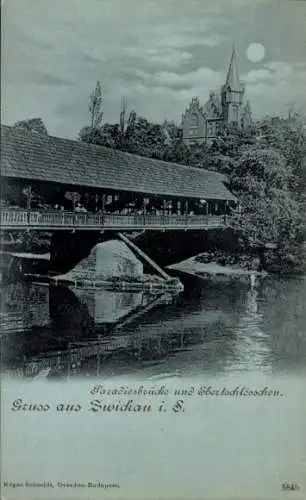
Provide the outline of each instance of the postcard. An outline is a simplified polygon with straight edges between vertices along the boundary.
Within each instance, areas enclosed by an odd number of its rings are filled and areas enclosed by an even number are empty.
[[[52,0],[2,0],[2,91],[0,223],[1,464],[0,500],[304,500],[306,496],[306,222],[306,0]]]

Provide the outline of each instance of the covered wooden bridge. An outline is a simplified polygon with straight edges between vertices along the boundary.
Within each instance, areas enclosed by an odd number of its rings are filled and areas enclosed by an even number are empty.
[[[13,127],[1,126],[1,210],[0,222],[2,230],[20,230],[24,229],[43,230],[103,230],[172,229],[205,229],[227,225],[226,217],[231,207],[236,204],[236,199],[225,186],[225,177],[220,174],[202,169],[193,168],[130,154],[112,149],[23,130]]]

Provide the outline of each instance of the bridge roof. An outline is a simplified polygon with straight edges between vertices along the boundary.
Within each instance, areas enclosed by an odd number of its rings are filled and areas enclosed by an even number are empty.
[[[237,200],[224,185],[225,177],[220,174],[202,169],[189,167],[139,156],[108,148],[62,138],[31,132],[8,126],[1,126],[1,173],[2,177],[16,178],[64,184],[68,186],[80,186],[91,188],[107,189],[186,198],[220,200]]]

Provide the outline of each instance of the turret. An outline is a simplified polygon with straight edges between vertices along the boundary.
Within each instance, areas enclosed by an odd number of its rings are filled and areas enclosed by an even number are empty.
[[[243,107],[241,114],[241,124],[244,129],[246,129],[251,126],[252,122],[252,116],[250,103],[248,100],[245,105]]]
[[[243,85],[241,84],[237,65],[235,47],[233,47],[230,63],[227,74],[225,83],[221,89],[221,99],[223,111],[223,117],[225,123],[236,123],[240,128],[241,120],[241,109],[243,102],[244,94],[245,90]]]
[[[205,132],[206,124],[206,117],[197,97],[193,97],[188,107],[182,117],[183,137],[185,144],[190,144],[196,142],[203,142],[206,136]]]

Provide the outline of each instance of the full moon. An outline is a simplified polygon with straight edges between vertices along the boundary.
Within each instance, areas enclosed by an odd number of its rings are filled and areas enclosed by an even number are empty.
[[[265,54],[265,49],[263,45],[259,43],[253,43],[248,46],[246,54],[247,54],[247,58],[252,62],[258,62],[262,60],[264,58]]]

